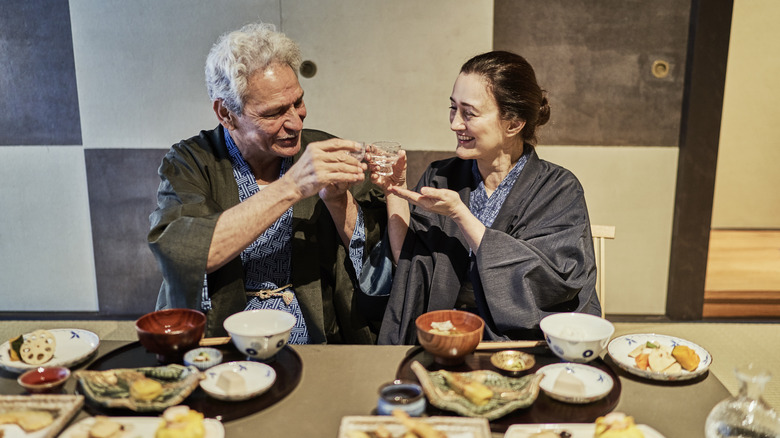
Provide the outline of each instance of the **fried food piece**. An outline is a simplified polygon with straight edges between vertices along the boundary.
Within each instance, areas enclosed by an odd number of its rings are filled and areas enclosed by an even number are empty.
[[[613,412],[602,417],[598,417],[595,424],[595,438],[644,438],[644,434],[635,424],[633,417],[617,412]]]
[[[155,438],[203,438],[205,434],[204,417],[202,413],[190,409],[185,405],[171,407],[165,410],[163,414],[161,423],[155,434]]]
[[[401,422],[403,426],[407,428],[409,432],[411,432],[420,438],[446,438],[446,434],[433,428],[431,425],[421,421],[412,419],[406,412],[399,409],[392,410],[392,415]]]
[[[448,385],[476,405],[481,406],[491,400],[494,394],[488,387],[479,382],[465,378],[443,370],[440,372],[445,379]]]
[[[149,401],[153,400],[161,394],[163,390],[162,384],[155,380],[147,378],[143,378],[133,382],[130,388],[130,396],[136,400]]]
[[[123,425],[104,416],[97,416],[88,433],[89,438],[114,438],[120,436],[124,429]]]
[[[24,340],[22,334],[16,337],[9,340],[9,356],[11,361],[21,361],[20,351]]]
[[[694,350],[686,346],[678,345],[673,348],[672,355],[682,367],[688,371],[693,371],[697,369],[700,362],[700,358]]]
[[[48,426],[54,422],[54,417],[52,413],[48,411],[38,410],[28,410],[24,411],[17,411],[0,414],[0,424],[16,424],[22,428],[27,433],[38,431]]]

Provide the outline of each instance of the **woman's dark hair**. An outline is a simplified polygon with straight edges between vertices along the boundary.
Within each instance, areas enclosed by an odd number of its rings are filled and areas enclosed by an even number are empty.
[[[536,128],[548,122],[550,114],[550,108],[544,91],[538,85],[533,68],[522,56],[506,51],[492,51],[473,57],[463,65],[460,72],[464,74],[477,74],[485,78],[498,106],[501,118],[505,120],[521,119],[525,121],[525,125],[521,131],[522,138],[531,145],[536,143]]]

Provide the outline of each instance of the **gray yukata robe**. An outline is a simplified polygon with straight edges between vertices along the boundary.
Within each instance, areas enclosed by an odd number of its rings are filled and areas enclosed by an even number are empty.
[[[595,289],[596,271],[589,219],[583,189],[574,175],[564,168],[539,159],[533,147],[526,145],[524,153],[528,155],[528,161],[506,199],[491,227],[487,229],[477,253],[470,257],[468,244],[454,221],[446,217],[413,207],[410,227],[396,271],[378,342],[382,344],[417,344],[415,318],[428,311],[454,308],[461,287],[472,287],[478,312],[486,322],[484,339],[491,340],[542,338],[538,322],[551,313],[573,311],[600,315],[600,306]],[[468,206],[470,193],[477,187],[472,174],[472,161],[453,158],[432,163],[423,174],[416,190],[424,186],[450,189],[459,193],[462,200]]]
[[[222,126],[171,146],[158,170],[161,181],[157,195],[158,207],[150,216],[151,227],[148,237],[149,245],[162,271],[163,279],[156,308],[190,308],[202,310],[202,289],[209,247],[217,220],[222,212],[239,203],[238,187],[234,177]],[[291,281],[306,321],[312,343],[375,343],[378,321],[368,321],[359,309],[360,294],[354,293],[355,272],[325,204],[315,195],[293,205]],[[223,322],[229,315],[244,310],[247,302],[242,261],[238,256],[208,276],[208,293],[213,308],[207,312],[206,336],[225,336]],[[386,222],[386,211],[381,190],[369,183],[362,183],[350,189],[363,210],[366,233],[366,254],[381,238]],[[314,130],[302,130],[302,150],[293,158],[296,162],[308,143],[333,138],[330,134]]]

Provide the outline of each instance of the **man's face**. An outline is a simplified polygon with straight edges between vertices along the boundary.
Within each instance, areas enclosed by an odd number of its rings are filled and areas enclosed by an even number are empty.
[[[266,160],[272,157],[284,157],[293,156],[300,150],[300,134],[303,127],[303,120],[306,116],[306,109],[303,99],[303,91],[293,70],[287,64],[273,64],[264,70],[256,72],[250,76],[243,114],[236,116],[230,133],[245,160],[251,163],[256,160]]]

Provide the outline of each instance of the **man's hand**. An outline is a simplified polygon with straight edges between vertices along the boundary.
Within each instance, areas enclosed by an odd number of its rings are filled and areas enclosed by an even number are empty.
[[[366,166],[348,153],[360,149],[359,144],[349,140],[333,139],[320,142],[310,143],[300,158],[285,174],[283,178],[296,186],[302,197],[308,197],[318,193],[326,200],[335,196],[343,195],[350,186],[363,180]]]

